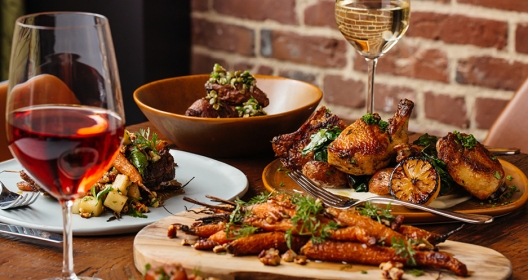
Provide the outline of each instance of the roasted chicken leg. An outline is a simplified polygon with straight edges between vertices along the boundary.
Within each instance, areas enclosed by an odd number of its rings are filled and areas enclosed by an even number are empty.
[[[408,142],[408,123],[414,104],[412,101],[406,99],[399,102],[398,109],[393,118],[390,119],[387,127],[383,126],[380,116],[376,113],[370,115],[366,115],[347,127],[328,147],[328,163],[335,166],[338,169],[346,173],[354,175],[372,175],[378,170],[387,166],[395,155],[394,146],[399,144]]]

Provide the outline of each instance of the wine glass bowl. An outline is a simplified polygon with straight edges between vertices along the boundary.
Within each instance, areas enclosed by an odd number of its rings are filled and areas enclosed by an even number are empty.
[[[85,277],[78,277],[73,270],[73,257],[71,223],[71,207],[75,198],[89,192],[91,187],[108,170],[119,150],[124,134],[125,117],[119,77],[108,20],[103,16],[89,13],[71,12],[51,12],[23,16],[17,19],[14,32],[9,74],[9,82],[6,111],[6,128],[8,144],[13,155],[40,186],[59,201],[62,206],[64,229],[64,254],[62,276],[52,279],[94,279]]]
[[[408,29],[410,17],[410,0],[336,0],[335,7],[335,19],[339,30],[347,41],[366,59],[369,67],[368,76],[369,76],[367,98],[367,113],[373,113],[374,78],[377,60],[393,47]]]

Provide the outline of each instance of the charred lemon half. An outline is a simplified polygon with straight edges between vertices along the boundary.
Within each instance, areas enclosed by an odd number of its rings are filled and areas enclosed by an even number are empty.
[[[440,189],[440,180],[439,175],[435,167],[427,160],[423,158],[411,157],[400,162],[393,170],[389,182],[389,189],[392,196],[400,200],[418,204],[426,205],[432,202],[438,196]]]

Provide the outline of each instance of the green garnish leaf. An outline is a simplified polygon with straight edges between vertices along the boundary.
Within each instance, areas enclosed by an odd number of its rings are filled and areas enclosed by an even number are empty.
[[[494,176],[497,180],[500,180],[501,178],[501,176],[499,172],[497,171],[495,171]]]
[[[412,275],[416,277],[422,276],[424,275],[424,271],[420,269],[410,269],[412,270],[407,270],[406,273]]]
[[[454,131],[453,134],[455,134],[463,147],[467,149],[471,149],[475,147],[476,146],[478,142],[475,137],[471,134],[468,135],[460,133],[461,132]]]
[[[362,119],[366,124],[371,125],[379,125],[380,128],[382,132],[386,132],[389,124],[388,122],[381,120],[381,118],[376,114],[372,114],[368,113],[363,116],[362,115]]]
[[[310,136],[311,141],[302,151],[302,156],[306,156],[309,152],[314,152],[314,160],[318,161],[327,162],[328,155],[327,150],[328,145],[337,138],[342,131],[338,126],[331,127],[319,130],[318,132]]]
[[[331,234],[330,231],[338,228],[338,224],[334,222],[330,222],[327,224],[321,224],[321,223],[317,216],[323,213],[324,207],[321,201],[308,197],[297,194],[292,196],[292,202],[296,207],[296,215],[291,218],[292,224],[297,226],[297,233],[300,235],[305,235],[310,236],[310,240],[314,243],[321,243]],[[293,234],[293,229],[289,229],[285,235],[288,247],[291,249]]]
[[[403,258],[405,258],[408,265],[417,266],[416,261],[414,258],[415,252],[412,246],[416,244],[416,243],[417,242],[412,239],[407,239],[407,242],[401,239],[398,239],[394,237],[393,236],[391,240],[392,242],[392,246],[390,246],[396,250],[396,254]]]
[[[382,209],[377,207],[369,201],[364,204],[365,205],[360,207],[356,207],[357,212],[361,215],[365,216],[370,217],[377,220],[380,223],[382,223],[382,220],[386,220],[390,222],[394,220],[395,217],[392,215],[390,211],[391,206],[390,202],[387,206],[386,209]]]

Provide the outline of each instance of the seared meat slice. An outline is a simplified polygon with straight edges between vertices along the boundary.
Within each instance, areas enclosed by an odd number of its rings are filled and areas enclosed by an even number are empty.
[[[309,178],[320,187],[331,188],[344,188],[348,187],[348,175],[342,172],[326,162],[316,161],[308,161],[302,168],[302,173]]]
[[[272,140],[272,147],[275,154],[281,161],[285,167],[291,170],[300,170],[304,164],[313,159],[313,152],[310,152],[303,156],[302,151],[311,141],[311,136],[323,129],[336,126],[343,130],[347,125],[337,116],[322,106],[296,131],[291,133],[275,136]]]
[[[206,98],[202,98],[197,100],[189,107],[185,113],[185,115],[190,116],[202,117],[207,118],[227,118],[238,117],[238,114],[234,106],[229,105],[225,102],[221,102],[218,110],[213,108],[213,105],[208,101],[210,100]]]
[[[505,174],[501,164],[485,147],[473,138],[469,147],[465,141],[473,136],[462,133],[448,133],[446,136],[438,140],[437,145],[438,158],[446,163],[448,172],[456,183],[465,188],[469,193],[482,200],[487,198],[503,185],[505,181]]]
[[[230,84],[222,85],[215,83],[206,83],[205,88],[208,94],[213,90],[216,91],[217,96],[220,101],[232,105],[240,105],[248,101],[251,97],[255,98],[262,107],[265,107],[269,105],[269,100],[266,94],[256,86],[253,86],[249,88],[245,88],[243,84],[238,83],[234,86]]]
[[[154,163],[150,163],[145,169],[142,177],[143,179],[143,184],[151,190],[154,191],[159,189],[162,182],[173,180],[175,177],[175,164],[173,156],[170,154],[170,150],[169,145],[165,145],[160,149],[158,151],[160,155],[160,159]]]
[[[328,162],[336,167],[343,172],[354,175],[372,175],[378,170],[386,167],[395,156],[394,146],[399,144],[408,142],[408,123],[414,104],[412,101],[406,99],[399,102],[398,109],[393,118],[390,119],[387,127],[383,128],[380,116],[376,113],[370,115],[366,115],[347,127],[328,147]]]

